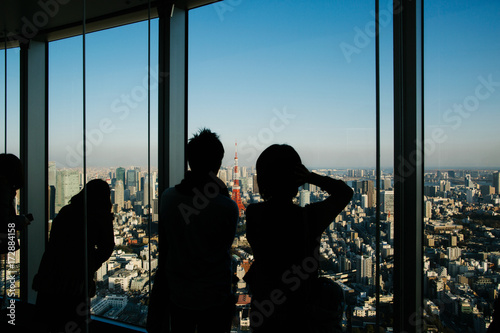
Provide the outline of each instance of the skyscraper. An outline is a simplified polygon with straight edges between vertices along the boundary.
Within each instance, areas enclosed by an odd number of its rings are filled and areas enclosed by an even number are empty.
[[[301,190],[300,192],[299,203],[301,207],[305,207],[308,204],[310,204],[310,191],[306,190]]]
[[[116,170],[116,181],[117,183],[120,179],[121,180],[123,185],[124,187],[126,183],[125,174],[125,169],[122,167],[118,167]]]
[[[122,180],[117,180],[116,184],[115,185],[115,193],[114,202],[117,206],[117,211],[119,212],[124,206],[124,184]]]
[[[141,185],[141,169],[139,167],[135,167],[136,175],[136,184],[137,188],[136,189],[137,191],[141,191],[142,190]]]
[[[432,218],[432,202],[428,201],[425,201],[425,213],[424,217],[429,219]]]
[[[259,189],[257,179],[257,174],[254,174],[252,178],[253,182],[253,193],[259,193]]]
[[[388,215],[388,219],[394,220],[394,191],[382,191],[381,194],[382,207],[382,211]]]
[[[48,170],[48,185],[51,186],[56,186],[56,162],[52,161],[49,161]]]
[[[152,172],[150,176],[146,173],[144,174],[144,178],[143,197],[143,205],[145,206],[153,204],[150,202],[156,198],[155,193],[156,176],[156,172]]]
[[[449,181],[445,180],[440,180],[440,190],[441,192],[445,192],[450,191],[451,185],[451,183]]]
[[[126,171],[126,180],[127,188],[135,187],[136,190],[139,187],[138,182],[139,184],[138,173],[136,169],[130,169]]]
[[[78,171],[74,170],[61,170],[56,172],[56,185],[55,208],[56,215],[63,206],[67,205],[72,196],[76,195],[80,190],[80,175]]]
[[[386,225],[386,229],[387,241],[391,246],[394,245],[394,220],[392,217],[392,219],[388,221]]]
[[[473,184],[472,179],[470,174],[466,174],[464,178],[465,186],[467,188],[472,188],[473,186]]]
[[[382,179],[382,189],[387,190],[391,188],[392,187],[392,183],[391,178],[387,178],[389,177]]]
[[[363,181],[362,182],[362,194],[366,194],[368,197],[368,201],[367,203],[369,208],[374,207],[375,203],[374,196],[374,184],[372,180],[365,180]]]
[[[219,171],[218,176],[224,184],[227,184],[227,172],[226,170],[221,168]]]
[[[357,275],[357,282],[360,283],[365,284],[369,284],[368,285],[373,283],[373,277],[372,260],[369,256],[363,255],[359,255],[358,254],[356,263]]]
[[[493,174],[493,182],[492,186],[495,187],[495,192],[496,194],[500,194],[500,175],[499,171],[495,171]]]

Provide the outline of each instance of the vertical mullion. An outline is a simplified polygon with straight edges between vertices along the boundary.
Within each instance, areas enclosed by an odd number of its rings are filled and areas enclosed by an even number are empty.
[[[4,153],[7,153],[7,96],[7,39],[6,37],[7,35],[5,31],[4,48]],[[3,263],[3,283],[4,287],[3,298],[3,305],[7,306],[7,268],[7,257],[5,256]]]
[[[375,259],[376,265],[375,272],[376,284],[375,282],[376,290],[376,331],[379,332],[380,318],[380,313],[379,309],[380,299],[380,214],[380,160],[380,85],[380,59],[379,55],[380,51],[379,44],[380,40],[379,35],[379,0],[375,0],[375,74],[376,122],[376,242]]]
[[[395,314],[394,318],[396,331],[418,332],[423,328],[422,312],[423,254],[422,250],[423,228],[422,222],[423,204],[423,138],[422,69],[422,12],[423,0],[405,0],[401,2],[394,0],[394,134],[395,224],[394,309]]]
[[[148,55],[147,53],[148,61],[148,70],[147,74],[148,78],[147,110],[148,126],[148,137],[147,142],[148,150],[147,160],[148,168],[148,175],[149,179],[148,184],[148,239],[148,257],[149,267],[148,271],[149,279],[149,290],[152,291],[151,284],[151,238],[152,232],[151,227],[152,219],[151,194],[150,188],[151,184],[151,118],[151,0],[148,0]]]
[[[88,245],[88,237],[87,204],[86,169],[86,92],[86,0],[83,0],[82,37],[82,95],[83,99],[82,103],[83,123],[83,149],[82,153],[83,159],[83,178],[84,200],[84,277],[84,290],[86,309],[90,309],[90,301],[88,297],[89,284],[88,283],[89,270],[88,263],[88,253],[87,249]],[[91,315],[86,310],[85,316],[87,317],[85,323],[85,332],[89,332],[88,323]]]
[[[7,123],[8,119],[7,114],[7,84],[7,37],[6,39],[7,34],[5,31],[4,48],[4,111],[5,109],[4,117],[4,121],[5,121],[4,125],[5,129],[4,134],[5,137],[4,142],[4,153],[7,153]]]

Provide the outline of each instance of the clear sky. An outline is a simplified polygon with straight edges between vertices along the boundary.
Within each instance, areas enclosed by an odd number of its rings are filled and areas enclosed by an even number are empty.
[[[238,141],[240,165],[252,166],[261,150],[272,143],[287,143],[295,147],[308,167],[351,168],[375,167],[375,70],[374,1],[304,1],[225,0],[216,4],[192,10],[189,16],[189,102],[188,136],[204,126],[219,133],[227,152],[223,165],[231,165],[234,154],[234,142]],[[500,1],[479,1],[425,1],[425,101],[426,165],[432,167],[499,168],[500,164],[498,128],[500,121],[500,38]],[[146,165],[147,161],[147,75],[147,22],[86,35],[88,166]],[[81,165],[82,115],[82,36],[50,43],[49,52],[50,159],[62,166]],[[393,125],[392,120],[392,1],[381,1],[381,112],[382,166],[392,166]],[[152,164],[156,163],[157,109],[156,74],[153,74],[151,95],[151,138]],[[152,73],[157,72],[157,20],[152,21]],[[0,82],[0,101],[3,107],[3,82]],[[9,88],[9,102],[15,91]],[[15,81],[9,76],[9,87]]]

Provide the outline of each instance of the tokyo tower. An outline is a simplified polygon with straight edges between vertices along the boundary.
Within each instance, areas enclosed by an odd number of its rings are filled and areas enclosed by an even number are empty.
[[[234,162],[235,160],[234,171],[234,184],[232,188],[232,200],[233,200],[237,203],[239,211],[239,216],[242,216],[245,210],[245,208],[241,200],[240,190],[239,179],[238,156],[237,158],[237,143],[235,143],[235,157]]]

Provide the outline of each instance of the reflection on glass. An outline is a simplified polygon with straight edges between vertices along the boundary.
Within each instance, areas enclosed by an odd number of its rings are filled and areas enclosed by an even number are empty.
[[[386,72],[381,76],[382,92],[382,183],[377,187],[375,173],[375,93],[374,3],[354,4],[321,1],[306,7],[299,1],[289,1],[286,5],[261,1],[234,4],[218,3],[190,11],[189,26],[189,102],[188,137],[202,127],[207,127],[219,134],[225,148],[225,156],[219,176],[230,189],[240,184],[240,196],[244,206],[261,200],[256,180],[255,160],[270,143],[286,143],[296,148],[305,165],[314,172],[346,181],[356,191],[353,200],[324,233],[321,245],[321,272],[342,286],[347,301],[342,325],[355,331],[374,326],[376,281],[375,241],[376,223],[381,224],[381,284],[380,295],[381,327],[392,327],[392,297],[393,239],[392,118],[392,7],[381,7],[385,17],[381,25],[382,68]],[[253,261],[252,251],[246,239],[244,213],[239,223],[233,247],[234,270],[239,279],[236,286],[239,323],[233,329],[247,330],[251,320],[248,316],[251,295],[242,279]],[[302,205],[323,200],[326,193],[307,183],[296,197],[296,203]],[[375,219],[376,189],[381,192],[382,214],[380,222]],[[240,172],[235,171],[235,141]],[[287,252],[285,247],[282,253],[276,253],[276,260]]]
[[[52,219],[58,212],[84,184],[93,179],[103,179],[110,185],[114,219],[115,249],[109,259],[96,271],[97,294],[91,301],[91,310],[93,315],[134,325],[145,326],[150,286],[157,266],[157,227],[158,219],[157,158],[158,44],[158,20],[151,20],[151,68],[148,68],[148,21],[97,32],[86,35],[86,113],[85,154],[83,144],[83,128],[82,65],[82,58],[81,37],[58,41],[50,44],[50,105],[49,184],[51,188],[50,213]],[[150,101],[150,124],[148,116],[148,97]],[[72,125],[64,127],[59,126],[63,122]],[[82,168],[84,158],[86,162],[86,170]],[[152,76],[148,85],[148,73]]]
[[[500,55],[500,42],[494,37],[499,28],[498,20],[499,4],[495,2],[470,3],[465,6],[443,1],[425,2],[424,14],[425,68],[425,154],[424,221],[425,225],[424,284],[425,310],[429,315],[426,319],[427,324],[440,330],[485,332],[492,319],[493,302],[498,296],[498,273],[500,253],[498,209],[500,205],[499,188],[499,172],[500,162],[498,152],[500,144],[497,127],[500,117],[498,110],[500,95],[498,91],[500,72],[497,60]]]

